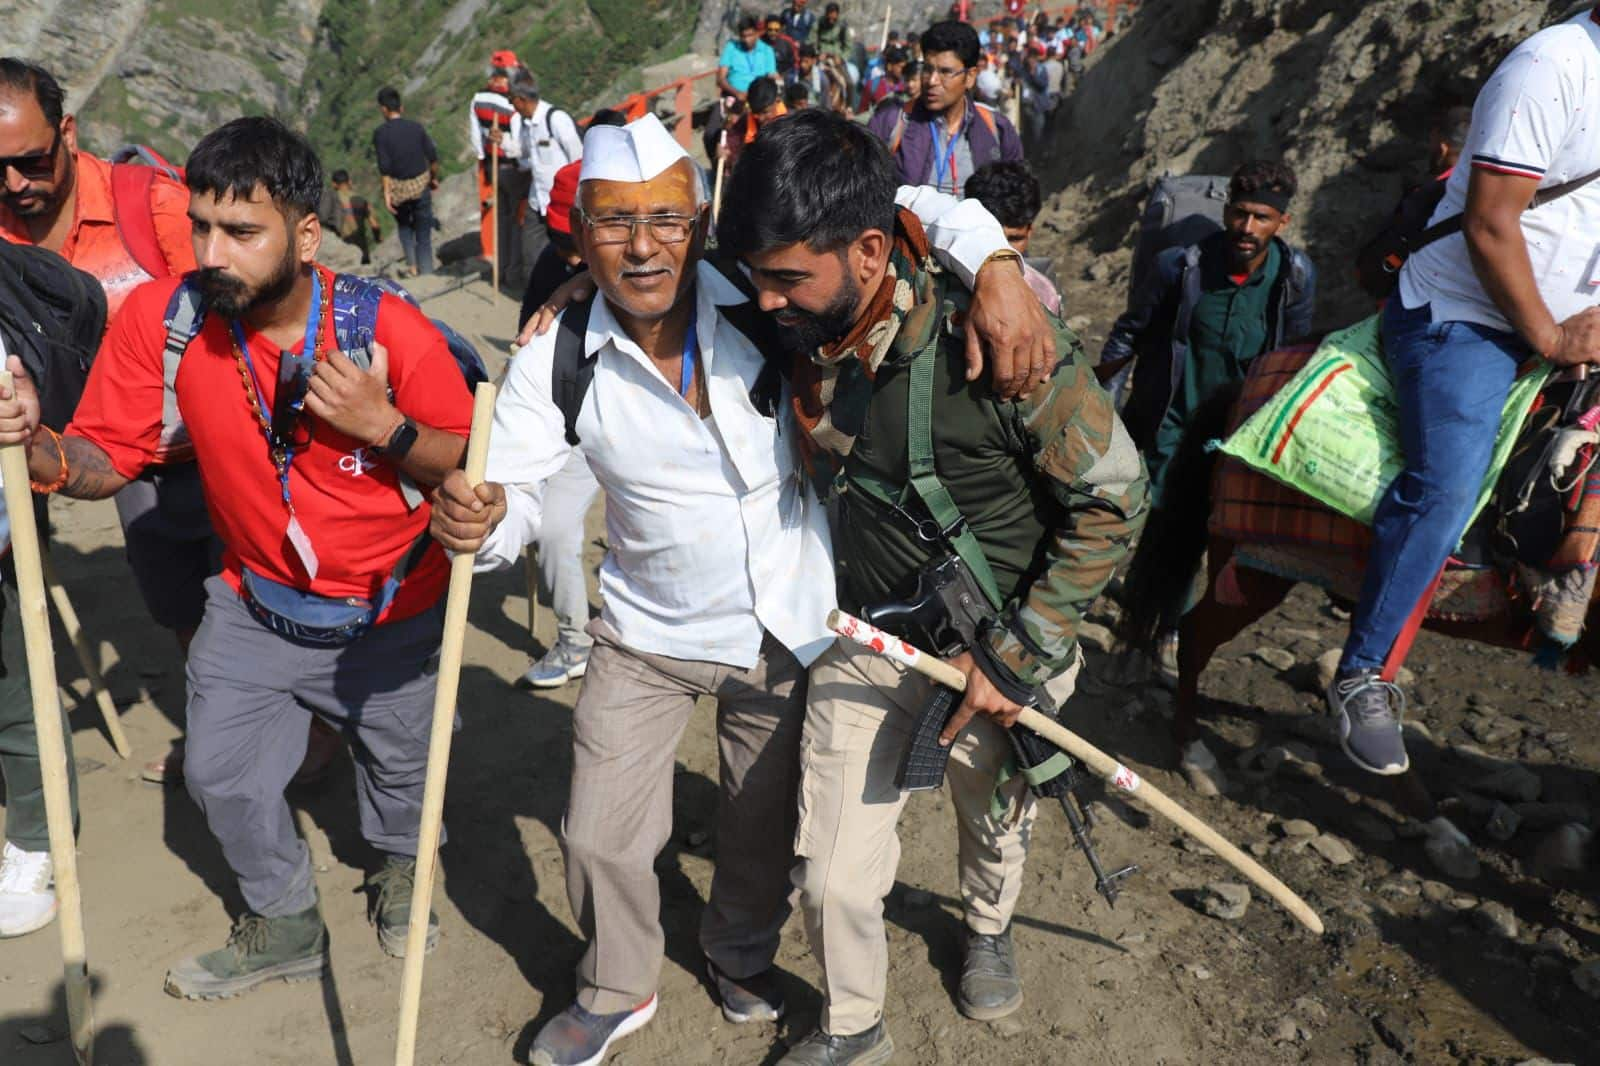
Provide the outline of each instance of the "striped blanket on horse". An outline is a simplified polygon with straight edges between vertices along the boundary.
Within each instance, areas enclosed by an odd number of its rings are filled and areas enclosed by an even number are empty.
[[[1319,585],[1340,598],[1353,601],[1358,596],[1372,531],[1360,523],[1337,513],[1308,496],[1254,470],[1228,455],[1219,454],[1214,477],[1210,535],[1234,542],[1238,563],[1287,578]],[[1457,620],[1483,620],[1508,610],[1508,580],[1494,570],[1478,568],[1449,568],[1429,609],[1429,617]],[[1230,416],[1229,434],[1273,397],[1310,359],[1317,347],[1308,343],[1266,353],[1251,362],[1241,395]]]

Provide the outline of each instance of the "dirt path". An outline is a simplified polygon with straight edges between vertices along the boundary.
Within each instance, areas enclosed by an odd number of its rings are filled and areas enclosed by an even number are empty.
[[[1090,679],[1067,713],[1074,725],[1254,852],[1328,917],[1329,935],[1316,940],[1258,896],[1241,919],[1224,922],[1197,909],[1203,885],[1232,878],[1219,861],[1184,845],[1167,825],[1130,826],[1107,811],[1098,838],[1107,863],[1141,865],[1114,912],[1097,897],[1058,812],[1047,812],[1037,831],[1015,935],[1029,997],[1017,1016],[989,1025],[962,1020],[951,1002],[961,945],[950,806],[943,794],[916,797],[902,822],[904,860],[887,908],[891,953],[889,1023],[904,1063],[1323,1063],[1600,1061],[1595,1004],[1574,982],[1575,966],[1600,954],[1594,870],[1543,883],[1523,872],[1553,828],[1525,829],[1507,845],[1494,844],[1464,807],[1459,822],[1484,848],[1484,875],[1457,883],[1441,877],[1330,748],[1304,672],[1341,629],[1317,595],[1301,589],[1286,607],[1222,651],[1205,687],[1217,704],[1213,743],[1239,785],[1229,797],[1195,799],[1171,772],[1164,690]],[[82,865],[101,1064],[371,1064],[391,1058],[400,966],[380,953],[357,891],[369,854],[356,829],[348,764],[323,786],[290,795],[312,848],[332,943],[332,970],[321,984],[271,985],[237,1001],[197,1004],[166,997],[160,979],[171,960],[221,943],[236,897],[220,856],[187,794],[142,783],[98,733],[93,705],[82,701],[73,714],[83,797]],[[568,1002],[580,945],[566,900],[557,833],[566,787],[574,686],[540,698],[511,689],[529,651],[521,573],[482,576],[475,589],[443,851],[442,944],[428,962],[419,1062],[502,1064],[523,1056],[537,1026]],[[1416,656],[1422,717],[1437,741],[1417,754],[1447,784],[1467,780],[1468,742],[1531,769],[1556,817],[1592,823],[1599,798],[1596,701],[1576,679],[1534,674],[1520,658],[1423,637]],[[694,718],[680,750],[673,841],[660,860],[668,953],[657,1020],[619,1046],[609,1061],[624,1065],[769,1062],[817,1016],[817,973],[797,918],[786,928],[778,964],[787,973],[792,1019],[780,1028],[729,1026],[704,990],[694,932],[711,873],[715,753],[709,712]],[[138,762],[163,750],[181,716],[183,681],[175,645],[146,620],[124,563],[111,504],[56,504],[57,566],[93,634],[103,641]],[[0,944],[0,1061],[10,1066],[66,1064],[55,930]],[[415,286],[427,309],[472,335],[486,354],[505,351],[515,305],[490,301],[486,285],[442,279]],[[1249,778],[1234,767],[1236,754],[1290,738],[1305,744],[1311,766]],[[1515,727],[1493,745],[1457,732],[1471,700]],[[1495,935],[1485,902],[1507,905],[1518,920],[1514,937]],[[1324,840],[1312,846],[1297,818],[1347,844],[1350,862]],[[590,572],[604,551],[598,513],[591,515]],[[1269,644],[1294,662],[1281,671],[1252,654]],[[63,655],[60,674],[82,696],[76,665]],[[1105,676],[1105,657],[1091,653],[1091,674]]]

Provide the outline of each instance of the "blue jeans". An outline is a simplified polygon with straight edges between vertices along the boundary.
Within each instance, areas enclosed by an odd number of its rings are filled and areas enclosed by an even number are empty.
[[[424,190],[420,198],[396,206],[396,219],[398,234],[406,261],[421,274],[431,274],[434,269],[432,248],[433,218],[430,190]]]
[[[1517,335],[1466,322],[1432,322],[1429,305],[1407,310],[1398,294],[1386,304],[1382,325],[1384,352],[1395,382],[1405,468],[1380,499],[1373,524],[1374,544],[1340,668],[1348,670],[1381,667],[1405,623],[1462,537],[1487,473],[1502,413],[1520,362],[1534,354]]]

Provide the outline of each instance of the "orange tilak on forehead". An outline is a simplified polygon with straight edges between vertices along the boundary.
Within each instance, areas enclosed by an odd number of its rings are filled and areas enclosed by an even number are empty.
[[[633,182],[593,179],[582,182],[580,192],[584,212],[593,217],[622,214],[639,215],[667,213],[688,215],[694,213],[698,200],[696,184],[699,179],[692,164],[683,159],[647,181]]]

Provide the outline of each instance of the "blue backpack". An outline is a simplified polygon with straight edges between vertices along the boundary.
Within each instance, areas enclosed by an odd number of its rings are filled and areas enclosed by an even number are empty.
[[[333,323],[337,347],[361,369],[369,369],[379,307],[384,294],[394,295],[421,309],[416,299],[399,284],[389,279],[336,274],[332,294]],[[201,292],[187,277],[170,298],[163,320],[167,331],[163,354],[164,395],[161,440],[166,446],[187,439],[177,405],[175,382],[183,354],[203,327],[205,314]],[[472,343],[440,319],[429,319],[445,339],[469,392],[489,378],[485,365]],[[421,492],[408,476],[399,472],[400,488],[409,508],[415,509],[424,500]]]

